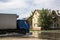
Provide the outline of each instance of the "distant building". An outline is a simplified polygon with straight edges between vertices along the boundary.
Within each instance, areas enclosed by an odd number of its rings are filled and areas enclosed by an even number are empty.
[[[35,9],[34,14],[32,18],[32,27],[38,27],[38,22],[39,14],[40,10],[36,10]]]
[[[54,13],[50,12],[53,14],[51,14],[52,20],[52,24],[50,28],[56,29],[60,29],[60,15],[59,10],[51,10],[56,12]]]
[[[35,30],[41,30],[41,27],[38,26],[38,20],[40,13],[41,10],[33,10],[35,11],[31,13],[33,14],[28,18],[28,20],[30,23],[32,29]],[[52,22],[51,28],[60,28],[60,14],[58,9],[57,11],[55,10],[56,13],[54,14],[52,14],[52,10],[50,8],[49,11],[51,14],[51,17],[54,18],[52,17],[53,15],[56,19],[53,20],[53,19],[52,18]],[[53,22],[54,22],[54,23],[53,24]]]
[[[33,14],[28,18],[28,20],[30,23],[32,29],[35,30],[40,30],[42,28],[38,27],[38,21],[40,10],[33,10],[35,11],[31,13]]]
[[[32,17],[32,26],[33,30],[41,30],[41,27],[38,27],[38,21],[40,10],[36,10],[32,13],[34,13]]]

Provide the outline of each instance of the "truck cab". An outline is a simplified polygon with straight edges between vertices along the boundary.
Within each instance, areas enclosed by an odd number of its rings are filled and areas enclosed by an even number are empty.
[[[28,21],[26,20],[17,20],[17,28],[19,31],[19,33],[24,34],[29,33],[30,26]]]

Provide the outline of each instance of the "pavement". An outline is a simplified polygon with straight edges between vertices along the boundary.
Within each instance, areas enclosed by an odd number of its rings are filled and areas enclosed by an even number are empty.
[[[2,37],[4,38],[0,38],[0,40],[45,40],[47,39],[43,39],[33,38],[26,38],[14,37]]]
[[[8,33],[6,34],[1,34],[0,37],[8,37],[6,36],[10,37],[14,36],[24,38],[24,37],[27,38],[31,38],[35,37],[31,35],[33,34],[27,33],[26,35],[17,33]]]
[[[14,33],[11,33],[7,34],[1,34],[0,36],[0,40],[47,40],[45,39],[40,39],[36,38],[29,34],[24,35],[22,34]]]

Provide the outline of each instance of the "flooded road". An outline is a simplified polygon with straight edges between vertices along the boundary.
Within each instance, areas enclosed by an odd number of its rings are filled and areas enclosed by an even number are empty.
[[[37,35],[39,35],[38,38],[41,39],[53,40],[60,40],[60,31],[45,31],[47,32],[42,32]]]
[[[34,32],[33,34],[35,35],[32,36],[36,35],[35,37],[27,37],[15,36],[7,36],[3,37],[5,36],[1,37],[0,36],[0,40],[60,40],[60,31],[47,31],[45,32],[41,32],[38,34],[38,38],[36,38],[37,36],[37,33]],[[36,34],[34,34],[34,33],[35,33]]]

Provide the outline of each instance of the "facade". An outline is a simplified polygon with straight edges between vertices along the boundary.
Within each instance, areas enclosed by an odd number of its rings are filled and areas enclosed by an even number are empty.
[[[57,13],[52,13],[52,11],[54,11],[49,9],[50,15],[51,13],[52,20],[52,24],[50,28],[52,28],[57,29],[55,28],[60,28],[60,15],[59,10],[53,10]],[[41,10],[36,10],[35,9],[34,14],[32,17],[32,26],[34,30],[41,29],[41,28],[38,27],[38,22],[39,14]],[[37,28],[38,29],[36,29],[36,28]]]
[[[33,14],[29,17],[31,26],[33,29],[34,30],[41,30],[41,27],[38,26],[38,19],[40,14],[38,14],[42,11],[40,10],[34,10]],[[52,12],[53,10],[49,9],[50,15],[51,13],[52,20],[52,24],[50,28],[60,28],[60,15],[59,10],[55,10],[53,11],[57,12],[53,14]],[[55,17],[55,18],[54,19],[54,17]]]
[[[58,22],[58,28],[60,28],[60,13],[58,9],[56,13],[57,13],[57,20],[58,18],[57,24]]]
[[[34,13],[32,17],[32,26],[33,30],[40,30],[41,28],[42,27],[38,27],[38,21],[40,10],[36,10],[32,13]]]
[[[50,13],[53,13],[51,14],[52,20],[52,24],[50,28],[56,29],[60,29],[60,15],[59,10],[54,10]],[[52,12],[55,11],[54,13]]]
[[[32,27],[38,27],[38,23],[39,13],[37,9],[36,11],[35,9],[34,14],[32,18]]]

